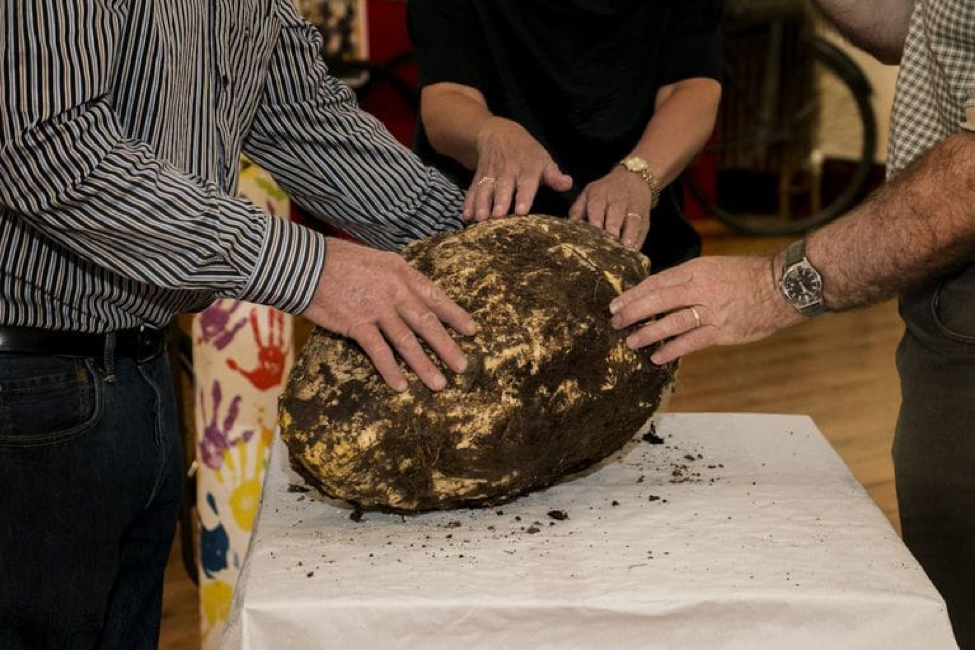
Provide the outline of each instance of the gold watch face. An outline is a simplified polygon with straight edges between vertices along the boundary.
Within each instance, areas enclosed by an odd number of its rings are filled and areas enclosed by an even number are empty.
[[[622,163],[626,169],[632,172],[642,172],[648,168],[647,162],[643,159],[637,156],[631,156],[624,159]]]

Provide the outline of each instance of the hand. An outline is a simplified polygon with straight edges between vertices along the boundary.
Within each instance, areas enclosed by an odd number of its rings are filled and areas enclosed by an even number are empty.
[[[442,390],[446,385],[446,379],[426,354],[416,338],[417,333],[455,373],[466,371],[467,359],[442,324],[447,324],[462,334],[470,336],[477,332],[477,326],[467,312],[451,300],[431,281],[410,266],[397,254],[379,251],[330,237],[326,261],[313,300],[304,313],[307,318],[328,330],[355,340],[369,357],[384,380],[398,392],[407,389],[407,382],[390,349],[390,342],[406,363],[431,390]]]
[[[695,351],[714,345],[733,345],[759,340],[785,327],[805,320],[781,295],[773,280],[772,257],[757,257],[711,257],[699,258],[652,276],[621,295],[611,303],[612,327],[620,329],[654,317],[659,317],[628,337],[627,344],[634,349],[669,340],[650,357],[654,363],[661,365]],[[776,269],[782,265],[776,261]]]
[[[620,240],[625,247],[635,250],[641,249],[649,231],[652,196],[650,189],[640,176],[616,165],[609,174],[591,183],[584,189],[570,209],[569,218],[574,221],[586,220],[595,227],[603,229]]]
[[[540,184],[544,184],[558,191],[566,191],[572,187],[572,178],[561,172],[546,150],[521,126],[515,122],[493,116],[477,136],[478,163],[472,183],[467,193],[463,211],[464,219],[481,221],[506,216],[511,213],[512,198],[515,204],[513,212],[518,215],[525,215],[529,212]]]

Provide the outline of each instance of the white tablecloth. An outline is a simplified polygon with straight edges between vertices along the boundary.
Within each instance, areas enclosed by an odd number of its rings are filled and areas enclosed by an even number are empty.
[[[588,475],[495,509],[428,514],[408,518],[367,512],[357,524],[346,507],[288,488],[299,481],[291,472],[283,444],[275,443],[255,535],[239,584],[225,647],[252,649],[601,648],[790,648],[938,649],[955,647],[943,602],[884,517],[809,419],[801,416],[690,414],[661,416],[656,425],[665,445],[634,444]],[[567,520],[553,519],[549,511],[565,511]]]

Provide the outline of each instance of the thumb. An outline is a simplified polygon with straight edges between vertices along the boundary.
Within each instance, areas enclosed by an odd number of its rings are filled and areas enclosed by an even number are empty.
[[[544,184],[558,191],[566,191],[572,188],[573,181],[570,176],[563,173],[554,162],[550,162],[543,170],[542,179]]]

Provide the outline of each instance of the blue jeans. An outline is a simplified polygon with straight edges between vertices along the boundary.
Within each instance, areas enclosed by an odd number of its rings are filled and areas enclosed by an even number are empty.
[[[144,649],[158,646],[163,576],[181,503],[182,461],[171,379],[164,354],[141,365],[130,359],[116,359],[114,381],[92,359],[0,354],[0,649]]]

